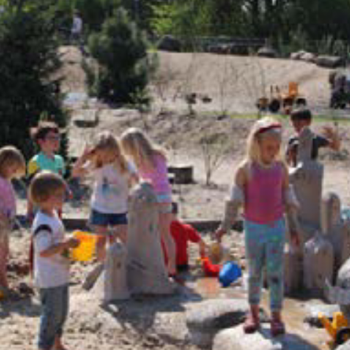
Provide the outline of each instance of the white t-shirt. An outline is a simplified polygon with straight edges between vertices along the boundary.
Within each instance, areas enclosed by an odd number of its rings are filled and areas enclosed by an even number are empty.
[[[93,170],[93,175],[95,180],[91,202],[91,207],[98,212],[108,214],[122,214],[127,212],[128,206],[127,204],[129,191],[128,180],[131,174],[136,174],[136,169],[131,163],[127,163],[127,171],[123,174],[112,164],[108,164]]]
[[[61,286],[68,284],[69,280],[69,260],[61,254],[56,254],[49,257],[41,257],[39,253],[63,241],[65,236],[65,232],[63,224],[57,214],[53,217],[49,216],[38,210],[33,223],[32,230],[33,234],[40,225],[48,225],[51,229],[51,233],[47,230],[39,230],[34,236],[34,273],[35,285],[39,288],[49,288]]]

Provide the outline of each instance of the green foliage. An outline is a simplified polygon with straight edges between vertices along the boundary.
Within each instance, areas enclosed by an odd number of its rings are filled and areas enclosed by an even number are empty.
[[[56,28],[52,17],[54,12],[48,1],[44,6],[36,1],[28,0],[14,5],[10,2],[5,2],[5,10],[0,17],[0,82],[1,86],[0,103],[0,117],[2,128],[0,135],[0,146],[12,144],[20,148],[27,159],[35,153],[33,144],[29,136],[29,128],[36,125],[42,112],[46,111],[48,115],[53,116],[60,127],[66,127],[66,115],[61,106],[61,97],[59,91],[59,79],[53,80],[52,76],[60,67],[60,62],[57,53],[57,42],[55,38]]]
[[[98,64],[97,72],[95,72],[91,64],[88,70],[88,75],[90,82],[90,91],[95,91],[98,98],[110,103],[131,103],[133,99],[132,96],[136,91],[141,92],[146,88],[148,81],[148,72],[152,67],[152,63],[148,57],[147,52],[147,42],[144,33],[139,30],[135,22],[130,21],[125,9],[121,8],[115,11],[114,15],[105,21],[100,32],[92,34],[89,38],[89,49],[91,54]]]

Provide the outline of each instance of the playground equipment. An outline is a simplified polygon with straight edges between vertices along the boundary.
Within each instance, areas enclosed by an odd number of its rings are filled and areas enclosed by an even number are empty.
[[[80,241],[80,243],[78,247],[71,250],[71,259],[75,261],[86,262],[92,260],[93,257],[95,252],[96,241],[96,237],[88,232],[82,231],[74,231],[72,236]]]
[[[270,97],[262,97],[258,99],[256,105],[259,111],[269,111],[273,113],[277,113],[281,110],[284,114],[289,114],[290,110],[295,107],[299,107],[307,105],[307,99],[299,93],[299,87],[298,83],[289,81],[287,91],[283,91],[280,86],[276,85],[270,85]]]
[[[333,321],[331,322],[326,316],[321,313],[318,316],[319,319],[324,327],[331,337],[333,339],[329,343],[330,346],[333,347],[344,343],[350,339],[350,330],[348,322],[342,312],[335,312],[333,315]]]

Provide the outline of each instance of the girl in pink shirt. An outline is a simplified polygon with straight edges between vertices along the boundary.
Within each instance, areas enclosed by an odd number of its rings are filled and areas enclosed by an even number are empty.
[[[172,220],[172,207],[171,188],[168,180],[167,161],[164,151],[159,147],[151,142],[145,134],[141,130],[134,128],[130,128],[122,134],[121,141],[122,147],[125,153],[130,156],[137,167],[141,178],[151,183],[157,197],[159,208],[159,223],[162,240],[165,246],[166,253],[168,257],[168,269],[169,275],[175,276],[176,272],[176,252],[175,243],[170,232],[170,224]]]
[[[8,289],[7,272],[7,265],[9,253],[9,241],[8,234],[11,228],[11,224],[16,214],[16,203],[14,191],[11,183],[11,179],[25,175],[25,161],[23,156],[17,148],[11,146],[0,148],[0,194],[1,192],[0,201],[0,288],[4,293]]]
[[[248,296],[250,307],[250,311],[244,324],[244,332],[249,333],[255,332],[260,327],[259,314],[259,308],[261,289],[262,272],[265,265],[270,292],[271,326],[271,334],[275,336],[286,332],[281,317],[284,281],[283,270],[283,264],[285,237],[285,224],[284,215],[286,208],[289,214],[290,232],[293,244],[298,244],[297,226],[295,222],[295,209],[297,202],[289,185],[287,168],[281,160],[280,152],[281,140],[281,124],[272,118],[265,117],[254,124],[248,138],[246,158],[237,169],[230,199],[226,202],[226,209],[225,218],[221,226],[216,233],[219,239],[231,226],[237,215],[237,209],[241,204],[244,209],[243,214],[244,218],[246,254],[248,261]]]

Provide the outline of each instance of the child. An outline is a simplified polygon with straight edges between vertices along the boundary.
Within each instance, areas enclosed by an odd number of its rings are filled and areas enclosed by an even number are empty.
[[[188,252],[187,254],[188,242],[198,243],[200,251],[200,256],[202,257],[206,256],[206,245],[197,231],[190,225],[184,223],[180,221],[177,217],[178,212],[178,208],[177,203],[173,202],[172,205],[172,209],[173,219],[170,225],[170,231],[173,238],[175,242],[176,248],[176,263],[177,271],[187,271],[189,267],[188,262]]]
[[[297,109],[292,112],[290,116],[291,122],[295,130],[297,135],[293,136],[289,139],[287,148],[286,157],[287,163],[292,166],[296,166],[297,155],[298,149],[299,135],[304,127],[310,127],[312,120],[312,115],[309,109]],[[311,159],[317,159],[318,153],[319,148],[325,147],[329,147],[334,150],[340,150],[340,140],[336,132],[332,128],[328,127],[324,127],[325,136],[315,134],[312,144]]]
[[[59,151],[60,145],[60,131],[57,125],[52,122],[39,122],[38,127],[30,129],[31,136],[33,140],[40,148],[40,152],[31,159],[28,164],[27,171],[28,176],[30,180],[37,172],[44,170],[48,170],[59,175],[64,176],[65,174],[65,168],[64,159],[55,153]],[[34,216],[33,206],[30,200],[28,200],[27,213],[27,219],[31,222]]]
[[[34,219],[32,230],[34,249],[34,277],[36,286],[39,288],[41,305],[42,305],[38,343],[39,350],[48,350],[53,348],[57,350],[66,350],[61,341],[63,332],[63,328],[68,312],[68,306],[69,298],[68,294],[69,274],[69,261],[66,255],[68,249],[78,247],[79,241],[74,238],[66,239],[63,224],[56,211],[61,208],[64,200],[66,185],[61,176],[47,171],[43,171],[34,176],[29,189],[30,199],[39,209]]]
[[[23,156],[19,150],[12,146],[6,146],[1,148],[0,149],[0,228],[0,290],[5,294],[9,287],[7,277],[7,273],[6,269],[9,255],[9,243],[8,232],[11,228],[11,223],[15,217],[16,213],[16,205],[15,194],[11,183],[11,179],[25,175],[25,161]]]
[[[157,197],[159,208],[159,222],[161,235],[169,261],[168,262],[168,271],[169,275],[175,277],[176,273],[176,249],[174,240],[170,233],[170,224],[172,219],[171,196],[171,188],[168,180],[167,167],[167,160],[164,151],[159,147],[151,142],[145,134],[141,130],[134,128],[130,128],[123,133],[121,139],[121,144],[124,151],[133,161],[137,167],[141,178],[151,183]]]
[[[97,235],[98,235],[96,248],[97,258],[100,261],[104,261],[106,253],[105,248],[108,236],[111,244],[116,238],[109,235],[108,228],[113,226],[113,232],[118,234],[123,242],[126,243],[127,227],[127,203],[130,183],[137,181],[137,174],[132,164],[128,163],[121,151],[118,141],[110,132],[106,131],[98,134],[94,147],[86,149],[73,168],[73,176],[81,176],[91,170],[95,181],[92,195],[90,223],[94,226]]]
[[[249,263],[248,288],[250,311],[244,324],[244,332],[249,333],[255,332],[259,327],[259,309],[262,271],[265,265],[270,289],[270,304],[272,313],[271,332],[273,336],[284,333],[285,329],[281,316],[283,297],[283,255],[285,239],[285,224],[284,219],[285,203],[287,212],[290,216],[290,227],[292,243],[298,245],[298,236],[296,230],[295,213],[296,201],[291,192],[288,181],[288,175],[286,167],[280,159],[281,131],[281,125],[272,118],[265,117],[254,124],[248,138],[246,158],[239,166],[235,175],[234,182],[230,199],[226,203],[225,217],[221,226],[216,233],[218,240],[231,226],[236,218],[239,205],[244,205],[246,255]]]

